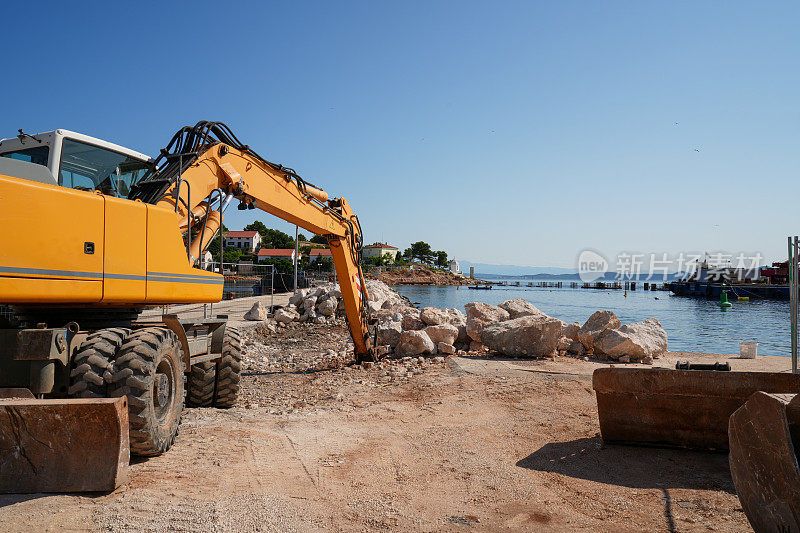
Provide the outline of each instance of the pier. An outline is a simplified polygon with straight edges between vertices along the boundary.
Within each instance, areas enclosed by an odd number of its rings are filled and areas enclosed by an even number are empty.
[[[638,286],[645,291],[666,291],[670,290],[669,283],[661,283],[641,282],[599,281],[588,283],[583,283],[576,281],[567,282],[557,281],[551,281],[529,282],[523,286],[520,281],[509,282],[501,281],[493,284],[500,287],[553,288],[591,289],[602,290],[623,290],[636,291]]]

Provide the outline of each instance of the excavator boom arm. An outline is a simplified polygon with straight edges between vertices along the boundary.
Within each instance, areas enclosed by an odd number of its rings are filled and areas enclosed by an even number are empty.
[[[156,204],[175,209],[182,229],[194,227],[199,230],[189,252],[189,262],[194,263],[208,245],[222,222],[221,212],[213,210],[211,199],[215,190],[221,190],[230,198],[235,198],[250,208],[257,208],[305,229],[313,233],[327,238],[344,302],[347,320],[354,343],[356,356],[360,359],[372,358],[372,350],[367,327],[367,294],[360,263],[361,230],[357,218],[344,198],[330,199],[325,192],[306,183],[292,171],[265,161],[246,147],[236,147],[220,142],[205,148],[179,176],[165,192]],[[206,216],[201,224],[196,222]]]

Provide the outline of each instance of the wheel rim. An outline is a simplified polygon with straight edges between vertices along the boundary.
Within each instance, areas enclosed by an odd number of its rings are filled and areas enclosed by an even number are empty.
[[[154,378],[153,397],[153,401],[156,417],[161,424],[172,409],[172,405],[174,401],[174,380],[175,372],[170,358],[164,356],[158,364]]]

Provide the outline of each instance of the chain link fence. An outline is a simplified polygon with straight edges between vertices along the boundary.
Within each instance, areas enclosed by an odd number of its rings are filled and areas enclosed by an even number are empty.
[[[11,324],[15,323],[16,321],[15,313],[13,311],[10,306],[4,305],[0,305],[0,324],[7,322]]]
[[[222,314],[232,318],[242,316],[257,302],[268,308],[271,315],[274,309],[274,294],[278,293],[289,292],[293,289],[293,283],[287,290],[286,281],[282,275],[276,272],[274,265],[264,264],[254,264],[249,262],[229,263],[210,262],[203,265],[203,269],[208,271],[222,274],[224,278],[222,301],[217,304],[202,304],[204,318],[212,318]],[[171,310],[179,306],[168,306]]]

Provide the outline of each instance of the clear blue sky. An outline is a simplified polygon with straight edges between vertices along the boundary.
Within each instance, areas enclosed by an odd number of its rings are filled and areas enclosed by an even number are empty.
[[[179,127],[203,119],[227,122],[243,141],[274,161],[285,163],[334,195],[347,197],[360,216],[367,241],[385,240],[399,247],[421,239],[459,259],[490,263],[572,267],[579,251],[588,246],[613,257],[617,252],[759,251],[774,260],[786,254],[785,235],[800,232],[798,209],[800,58],[800,4],[793,2],[409,2],[126,2],[12,2],[4,6],[1,138],[12,136],[19,127],[32,132],[66,127],[155,155]],[[231,211],[225,223],[236,230],[255,218],[287,231],[294,229],[269,215]]]

